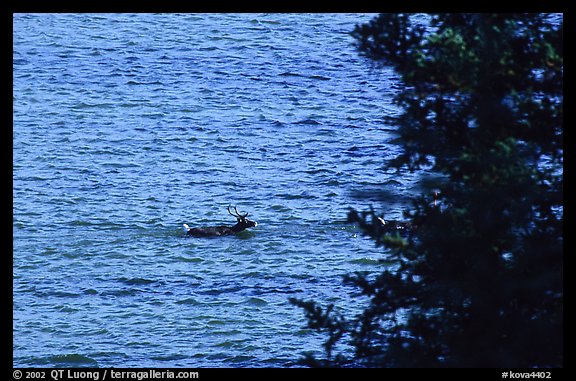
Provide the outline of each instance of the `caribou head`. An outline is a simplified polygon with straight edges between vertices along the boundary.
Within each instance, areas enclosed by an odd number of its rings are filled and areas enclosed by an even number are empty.
[[[249,213],[241,214],[238,211],[236,206],[234,206],[234,214],[230,209],[230,204],[227,209],[229,213],[237,219],[237,224],[231,227],[231,230],[235,233],[241,232],[242,231],[248,228],[257,226],[257,222],[249,220],[245,217],[247,217]]]
[[[232,212],[230,204],[227,209],[230,215],[234,216],[237,220],[237,223],[233,226],[216,226],[204,227],[190,228],[187,224],[183,224],[187,235],[201,237],[232,235],[238,233],[248,228],[257,226],[257,222],[246,219],[249,213],[241,214],[238,211],[235,205]]]

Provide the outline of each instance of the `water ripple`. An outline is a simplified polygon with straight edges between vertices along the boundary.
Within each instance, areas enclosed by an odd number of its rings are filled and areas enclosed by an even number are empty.
[[[211,14],[189,15],[161,14],[16,14],[13,21],[14,95],[13,106],[14,366],[103,367],[294,366],[301,352],[321,349],[321,338],[305,328],[303,312],[287,303],[290,296],[342,304],[345,313],[352,313],[358,304],[346,304],[351,290],[342,284],[342,275],[355,271],[378,271],[382,253],[344,221],[348,207],[364,209],[385,202],[391,218],[401,214],[415,178],[398,178],[381,170],[386,160],[399,152],[393,128],[382,124],[383,118],[399,112],[390,99],[399,89],[395,74],[387,68],[377,71],[355,51],[349,33],[356,23],[368,21],[372,15],[326,14]],[[202,240],[184,237],[182,225],[234,224],[225,207],[232,204],[253,216],[259,226],[238,236]]]

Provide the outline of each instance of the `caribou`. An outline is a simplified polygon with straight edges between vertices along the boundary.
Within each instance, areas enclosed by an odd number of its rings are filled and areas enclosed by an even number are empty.
[[[229,214],[233,216],[237,219],[237,223],[232,226],[219,226],[199,227],[191,228],[186,224],[182,224],[188,236],[201,237],[207,237],[220,236],[233,235],[243,231],[248,228],[257,226],[257,222],[246,219],[249,213],[241,214],[238,211],[236,206],[234,206],[234,212],[231,211],[231,205],[229,205],[227,209]]]

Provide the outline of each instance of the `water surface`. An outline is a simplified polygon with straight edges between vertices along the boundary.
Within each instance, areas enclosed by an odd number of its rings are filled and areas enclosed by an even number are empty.
[[[337,304],[348,314],[362,307],[348,302],[351,290],[341,282],[341,275],[355,271],[378,271],[382,252],[345,221],[348,207],[365,209],[385,198],[390,217],[398,217],[414,180],[382,169],[387,159],[398,153],[393,127],[385,125],[382,118],[398,112],[391,99],[401,87],[391,69],[379,68],[356,52],[349,34],[355,24],[369,21],[373,15],[341,14],[204,14],[200,15],[148,14],[15,14],[13,20],[13,119],[13,259],[14,366],[191,367],[293,366],[303,351],[320,351],[323,336],[306,329],[303,311],[287,303],[290,296]],[[231,238],[184,239],[181,225],[234,224],[225,208],[232,203],[258,222],[258,227]]]

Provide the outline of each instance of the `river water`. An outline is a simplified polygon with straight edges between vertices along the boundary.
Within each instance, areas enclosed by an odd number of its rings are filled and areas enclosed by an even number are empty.
[[[401,89],[396,74],[359,55],[348,32],[372,18],[371,14],[14,14],[13,23],[13,366],[190,367],[292,367],[305,351],[321,352],[324,336],[306,328],[303,311],[288,302],[289,296],[336,304],[343,313],[353,313],[363,307],[350,288],[342,284],[342,275],[356,271],[382,271],[382,251],[345,220],[348,208],[367,209],[370,205],[387,210],[390,217],[400,217],[405,199],[414,193],[415,179],[384,170],[385,161],[398,153],[393,126],[386,125],[382,118],[399,113],[391,98]],[[231,203],[259,224],[237,236],[203,239],[183,237],[182,223],[197,226],[236,223],[225,209]]]

